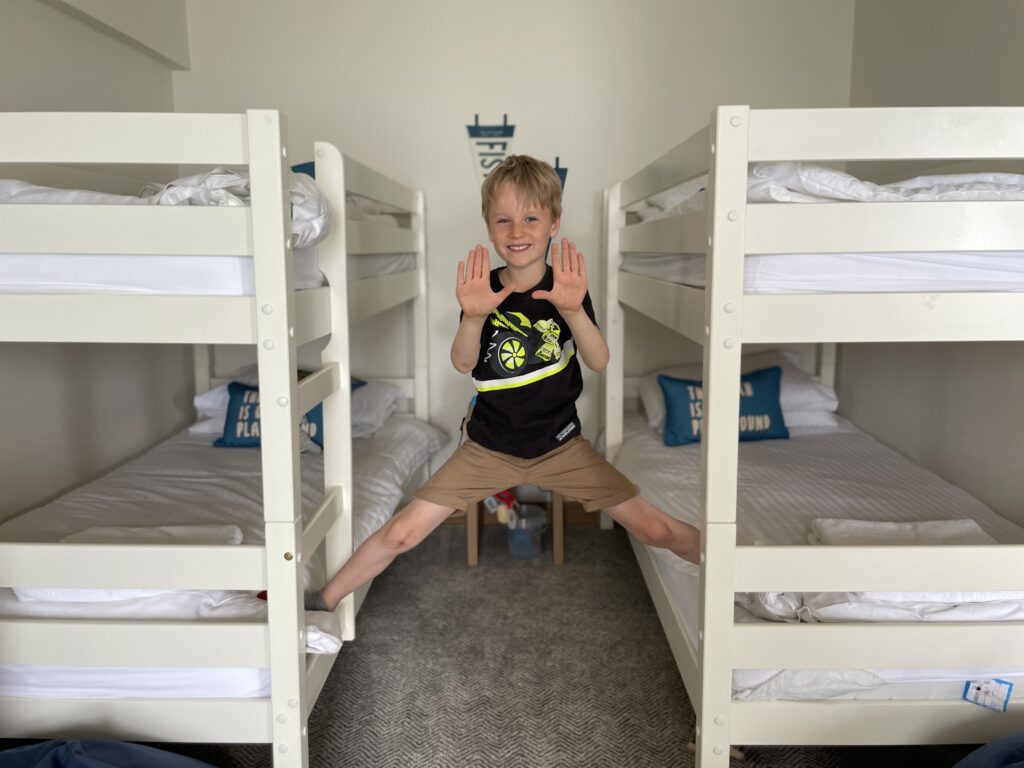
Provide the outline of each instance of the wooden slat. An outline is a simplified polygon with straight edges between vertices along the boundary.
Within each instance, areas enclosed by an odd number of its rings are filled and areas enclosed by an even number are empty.
[[[328,335],[332,333],[331,318],[331,288],[327,287],[301,290],[294,293],[294,302],[296,329],[295,336],[297,347]]]
[[[265,622],[75,620],[0,618],[0,661],[5,664],[49,665],[103,667],[266,667],[268,662],[267,629]]]
[[[8,587],[171,589],[231,589],[252,590],[266,588],[266,556],[263,546],[87,544],[55,543],[5,543],[0,543],[0,585]],[[139,563],[145,563],[146,567],[140,570]]]
[[[700,210],[687,210],[679,215],[646,221],[626,226],[620,230],[620,251],[624,253],[632,252],[639,253],[702,254],[707,251],[707,212]]]
[[[241,114],[113,113],[44,112],[40,113],[0,113],[0,163],[78,163],[204,165],[246,165],[248,161],[246,116]]]
[[[702,290],[675,284],[627,272],[620,272],[618,298],[622,304],[649,317],[698,343],[704,343],[704,295]]]
[[[362,280],[348,285],[349,319],[354,322],[374,315],[410,300],[419,295],[420,285],[420,275],[418,271],[408,271],[400,273]]]
[[[345,155],[344,163],[345,189],[347,193],[355,194],[375,200],[411,213],[417,212],[417,193],[367,166]]]
[[[307,654],[306,702],[305,712],[311,712],[322,690],[328,676],[337,657],[337,654]]]
[[[750,110],[750,161],[796,160],[800,161],[1013,158],[1024,157],[1024,107],[926,107],[912,108]]]
[[[731,708],[731,736],[734,744],[783,744],[845,745],[860,744],[884,745],[985,743],[999,737],[1024,730],[1024,704],[1011,704],[1007,713],[999,714],[955,699],[936,701],[842,701],[834,700],[811,702],[782,701],[734,702]]]
[[[314,373],[300,380],[298,384],[298,397],[299,413],[304,414],[328,397],[339,388],[339,367],[337,363],[330,363]]]
[[[743,302],[743,343],[915,341],[1003,341],[1024,340],[1024,293],[876,293],[872,294],[826,294],[746,295]]]
[[[983,669],[995,666],[1001,669],[1024,668],[1024,623],[998,622],[960,622],[940,624],[936,622],[895,623],[789,624],[783,622],[739,623],[734,624],[733,663],[738,669]]]
[[[253,344],[256,340],[254,300],[247,296],[94,295],[87,294],[5,294],[0,297],[0,341],[125,343],[180,343]]]
[[[335,486],[329,489],[315,513],[304,526],[302,540],[302,552],[312,554],[323,540],[330,529],[341,517],[342,512],[341,497],[341,491],[339,487]]]
[[[250,210],[246,207],[129,205],[0,205],[0,252],[7,253],[242,256],[251,255]]]
[[[154,741],[264,743],[271,741],[271,710],[269,698],[229,699],[89,699],[0,697],[0,732],[6,738],[109,738],[134,741]]]
[[[391,254],[414,253],[418,250],[419,237],[416,230],[387,225],[371,221],[362,221],[348,220],[346,224],[346,241],[348,254]]]
[[[997,545],[993,546],[899,546],[871,547],[837,546],[737,546],[736,565],[736,590],[760,592],[773,591],[968,591],[1005,590],[1024,591],[1024,545]]]
[[[747,205],[746,253],[755,254],[829,253],[1024,250],[1024,201],[782,204]]]
[[[641,200],[708,172],[711,141],[709,128],[706,126],[632,176],[621,183],[620,206],[625,207]]]

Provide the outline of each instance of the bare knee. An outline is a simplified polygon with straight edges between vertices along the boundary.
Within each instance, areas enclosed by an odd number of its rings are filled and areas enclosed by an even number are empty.
[[[387,548],[400,554],[412,549],[422,540],[423,536],[414,519],[395,517],[386,524],[382,532],[382,542]]]
[[[656,547],[667,548],[673,541],[674,536],[672,530],[666,521],[655,518],[644,520],[630,529],[630,533],[643,544]]]

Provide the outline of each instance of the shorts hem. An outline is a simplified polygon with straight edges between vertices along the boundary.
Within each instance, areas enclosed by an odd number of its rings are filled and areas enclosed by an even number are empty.
[[[447,507],[459,511],[466,511],[470,505],[476,502],[468,502],[461,498],[428,492],[424,493],[418,490],[413,495],[415,499],[421,500]]]
[[[583,507],[586,512],[597,512],[607,508],[627,501],[640,495],[637,485],[633,485],[628,489],[624,489],[612,495],[598,499],[583,502]]]

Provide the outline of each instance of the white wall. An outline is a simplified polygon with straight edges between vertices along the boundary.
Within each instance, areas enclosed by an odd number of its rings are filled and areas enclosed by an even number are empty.
[[[841,411],[888,444],[982,499],[1002,514],[1024,525],[1024,475],[1021,471],[1024,428],[1024,345],[1020,344],[848,345],[841,348],[839,373]],[[1024,4],[991,0],[973,0],[967,3],[950,0],[857,0],[851,96],[852,106],[1024,105],[1024,78],[1020,78],[1019,45],[1024,36]]]
[[[452,369],[447,355],[459,312],[452,292],[456,262],[487,235],[479,215],[479,192],[464,129],[478,112],[483,122],[499,121],[506,112],[516,127],[515,150],[552,161],[557,154],[568,169],[563,230],[590,259],[591,293],[602,306],[600,191],[639,168],[707,122],[712,106],[729,102],[768,106],[841,106],[848,100],[854,2],[850,0],[778,0],[769,4],[735,0],[648,0],[636,3],[601,0],[502,3],[456,0],[425,3],[306,0],[284,3],[267,0],[190,0],[188,7],[191,70],[174,74],[175,107],[183,111],[276,107],[288,114],[291,158],[307,157],[313,139],[333,140],[347,154],[426,191],[428,212],[431,404],[434,422],[454,433],[471,392],[471,383]],[[406,354],[378,344],[383,332],[380,324],[357,331],[356,371],[368,374],[406,373]],[[665,332],[634,339],[629,366],[642,370],[656,365],[678,338]],[[588,376],[581,409],[588,436],[598,430],[598,377]],[[386,328],[402,320],[386,318]]]
[[[95,477],[181,427],[190,414],[191,354],[181,346],[154,348],[107,345],[35,345],[1,344],[0,357],[0,520]],[[92,110],[172,110],[171,72],[156,61],[36,0],[3,0],[0,4],[0,109],[9,111]],[[4,176],[42,177],[31,169],[9,167],[0,169]],[[63,177],[83,178],[67,169],[52,170],[44,176],[53,184]],[[116,188],[132,180],[106,179]]]

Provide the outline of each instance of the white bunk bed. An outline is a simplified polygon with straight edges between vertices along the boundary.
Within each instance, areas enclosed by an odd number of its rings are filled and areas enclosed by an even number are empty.
[[[427,420],[424,196],[342,156],[330,143],[315,144],[316,179],[332,210],[333,228],[316,248],[327,286],[293,291],[293,257],[284,120],[276,111],[253,110],[240,114],[0,113],[0,163],[65,164],[126,164],[249,167],[252,207],[96,205],[0,205],[0,254],[90,254],[152,256],[244,256],[253,258],[255,295],[189,295],[80,292],[0,293],[0,341],[175,343],[195,344],[196,386],[201,393],[214,382],[210,344],[257,345],[262,449],[242,457],[236,474],[262,472],[255,503],[264,543],[235,545],[0,542],[0,583],[3,587],[268,591],[271,596],[264,617],[220,620],[138,619],[128,614],[112,620],[10,616],[0,617],[0,664],[97,668],[186,668],[198,673],[229,669],[269,670],[270,693],[110,699],[84,696],[0,696],[0,730],[6,738],[107,736],[146,741],[271,742],[276,766],[308,766],[307,721],[337,654],[307,655],[302,597],[304,569],[320,555],[313,583],[321,582],[350,556],[353,548],[353,452],[350,408],[348,324],[411,301],[415,339],[414,376],[398,380],[416,418]],[[322,401],[325,436],[319,498],[310,499],[309,462],[299,460],[298,424],[301,416]],[[415,254],[415,268],[347,284],[348,257],[360,254]],[[409,226],[388,227],[358,216],[346,221],[346,193],[380,202],[405,216]],[[296,372],[297,347],[328,336],[320,370],[298,382]],[[345,599],[337,610],[343,640],[354,638],[354,618],[366,589]],[[182,434],[133,463],[160,463],[160,453],[182,442],[202,463],[204,445]]]
[[[1007,544],[955,546],[806,546],[784,516],[761,520],[762,528],[783,530],[774,542],[757,541],[737,526],[737,498],[747,501],[739,520],[764,512],[748,501],[751,471],[765,477],[791,468],[795,478],[809,451],[831,450],[835,443],[801,444],[796,436],[782,453],[768,443],[737,443],[742,350],[747,344],[781,345],[819,343],[818,374],[831,384],[837,342],[1024,340],[1024,296],[1019,285],[983,292],[955,287],[894,292],[745,292],[744,272],[754,254],[817,254],[1024,250],[1023,201],[994,201],[798,204],[748,203],[748,167],[750,163],[1007,159],[1024,157],[1024,110],[1011,108],[760,110],[728,105],[715,110],[711,124],[606,193],[608,272],[607,334],[612,352],[605,387],[606,444],[609,458],[630,468],[668,462],[663,451],[677,451],[678,486],[700,474],[699,497],[692,500],[693,517],[703,530],[699,582],[691,592],[699,604],[679,604],[675,582],[697,581],[667,558],[633,540],[633,546],[696,712],[697,766],[727,766],[731,745],[954,743],[980,741],[1024,728],[1024,704],[1013,700],[1002,714],[955,699],[893,696],[887,700],[740,700],[733,697],[734,672],[748,670],[1024,669],[1024,624],[1015,621],[782,623],[744,620],[734,606],[736,593],[896,591],[1019,591],[1024,589],[1024,547],[1020,529],[954,488],[938,495],[950,509],[909,509],[902,519],[942,518],[979,507],[985,529]],[[692,447],[663,449],[645,424],[623,418],[629,387],[623,368],[625,306],[703,345],[704,417],[699,463]],[[686,285],[620,270],[624,253],[701,254],[707,284]],[[647,198],[708,173],[706,202],[662,218],[627,224],[627,210]],[[885,467],[900,459],[862,434],[843,434]],[[669,510],[683,508],[674,485],[651,489],[640,485]],[[939,479],[910,465],[919,487],[934,490]],[[653,453],[623,461],[627,448],[643,444]],[[827,510],[808,508],[804,499],[803,517],[828,517]],[[858,478],[869,489],[874,473]],[[856,507],[858,493],[845,500]]]

